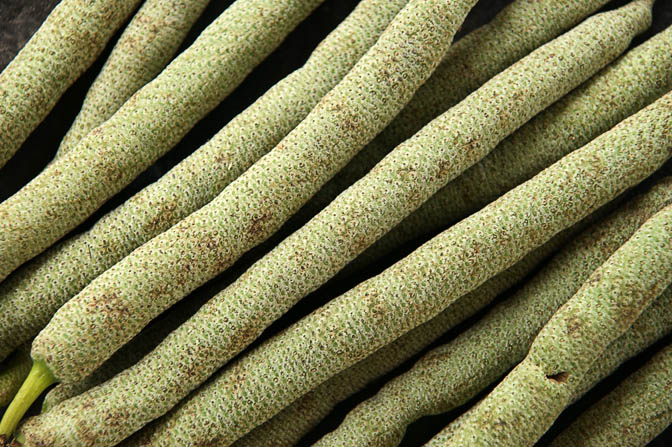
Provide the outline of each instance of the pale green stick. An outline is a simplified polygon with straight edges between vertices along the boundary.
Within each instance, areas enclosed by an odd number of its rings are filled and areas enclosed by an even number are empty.
[[[154,446],[191,445],[216,440],[223,444],[232,442],[328,378],[357,362],[409,330],[431,319],[453,302],[491,277],[509,267],[529,252],[656,170],[672,153],[672,94],[669,94],[587,145],[569,155],[491,204],[433,239],[381,274],[363,283],[314,312],[225,369],[213,380],[182,402],[176,409],[145,430],[144,438]],[[49,433],[55,425],[74,425],[78,407],[92,401],[81,395],[26,423],[25,434]],[[213,315],[213,326],[225,332],[231,317]],[[195,346],[206,340],[188,331],[191,319],[183,325]],[[176,330],[143,363],[177,338]],[[138,438],[126,445],[142,445],[143,438]],[[162,373],[158,371],[150,377],[160,381]],[[170,351],[161,355],[174,357],[176,352]],[[207,304],[201,311],[209,311],[212,306]]]
[[[0,368],[0,407],[7,406],[12,400],[31,369],[32,360],[30,357],[30,344],[26,344],[19,347],[6,361]]]
[[[652,359],[626,379],[615,389],[585,412],[553,441],[552,447],[599,447],[603,446],[616,447],[644,447],[672,423],[672,345],[668,345],[655,355]]]
[[[61,156],[72,148],[93,129],[111,117],[131,95],[154,78],[173,57],[189,30],[201,14],[209,0],[146,0],[122,34],[97,77],[87,92],[82,108],[60,145],[56,157]]]
[[[43,360],[60,381],[76,381],[87,375],[140,330],[147,322],[190,292],[227,268],[244,253],[267,238],[334,173],[391,119],[434,68],[475,0],[461,0],[455,4],[439,0],[412,0],[397,15],[378,40],[336,87],[329,92],[301,123],[272,150],[230,184],[210,203],[140,247],[94,280],[74,298],[61,307],[33,343],[33,358]],[[210,364],[207,369],[194,368],[194,383],[180,381],[187,391],[200,383],[213,372]],[[175,393],[169,401],[176,402],[186,393]],[[94,305],[101,300],[108,304],[103,308]],[[644,24],[633,24],[633,28],[645,28]],[[229,337],[234,343],[238,335]]]
[[[412,0],[395,18],[375,44],[343,79],[279,145],[228,186],[215,200],[140,248],[100,276],[58,311],[33,345],[35,364],[33,376],[77,380],[91,372],[157,314],[205,281],[226,268],[245,252],[269,236],[336,171],[392,119],[436,66],[475,0],[455,2]],[[134,391],[122,398],[136,410],[122,414],[123,424],[117,422],[120,417],[92,417],[86,433],[66,424],[46,435],[55,444],[71,445],[93,436],[98,446],[116,443],[169,409],[210,375],[226,358],[205,356],[203,365],[185,363],[189,378],[183,376],[183,370],[167,370],[163,380],[154,381],[152,393]],[[48,380],[33,384],[29,374],[24,392],[5,416],[9,428]],[[83,419],[96,412],[119,414],[118,405],[110,398],[80,415]],[[106,307],[94,306],[101,298],[106,301]],[[44,416],[58,413],[58,406]],[[78,347],[70,342],[79,337]],[[47,372],[51,366],[56,375]]]
[[[435,349],[418,361],[412,369],[389,382],[373,397],[352,410],[338,428],[321,439],[315,446],[349,446],[392,447],[399,444],[409,424],[423,416],[449,411],[467,402],[524,358],[535,336],[556,310],[575,294],[583,282],[649,218],[662,208],[672,202],[672,178],[668,178],[645,195],[630,202],[603,221],[580,235],[559,253],[537,274],[509,299],[495,307],[483,318],[451,342]]]
[[[532,445],[548,428],[571,400],[573,389],[570,379],[579,380],[612,342],[628,329],[641,313],[672,281],[672,206],[668,205],[642,225],[639,230],[587,279],[581,288],[550,320],[537,335],[525,359],[514,368],[489,395],[476,405],[462,420],[457,430],[452,430],[449,439],[440,434],[428,445],[487,445],[510,446]]]
[[[672,58],[668,57],[672,52],[672,26],[628,53],[578,88],[544,111],[504,141],[489,155],[439,191],[430,199],[350,264],[347,269],[351,272],[364,267],[387,255],[392,247],[400,246],[422,235],[445,228],[481,208],[567,154],[586,143],[670,90],[672,86]]]
[[[107,121],[83,138],[74,149],[56,160],[17,193],[0,204],[0,281],[23,263],[43,251],[88,217],[105,202],[178,142],[203,117],[240,83],[251,70],[279,45],[289,32],[323,0],[237,0],[200,34],[197,40],[164,69],[159,76],[142,88]]]
[[[389,152],[432,120],[459,102],[494,76],[532,51],[570,28],[605,4],[608,0],[567,0],[560,2],[553,0],[515,0],[504,8],[491,22],[479,28],[460,39],[448,50],[442,62],[428,80],[418,90],[409,103],[390,124],[319,191],[289,223],[293,231],[331,202],[335,197],[364,175]],[[428,228],[423,224],[422,234],[439,228],[432,222]]]
[[[631,37],[646,27],[650,20],[650,9],[645,3],[637,2],[613,12],[595,17],[571,32],[538,50],[496,78],[392,154],[387,164],[347,192],[303,228],[285,241],[222,293],[178,331],[176,335],[120,377],[82,396],[90,410],[79,412],[80,416],[105,421],[111,418],[101,415],[118,407],[110,393],[129,401],[152,403],[153,414],[160,414],[155,401],[166,402],[166,409],[201,383],[224,363],[258,336],[261,331],[307,293],[316,288],[383,232],[428,197],[467,164],[483,153],[533,115],[589,76],[626,48]],[[141,248],[91,283],[82,293],[59,310],[32,345],[36,368],[48,367],[58,377],[71,377],[108,355],[113,333],[125,336],[130,322],[137,324],[152,311],[161,310],[161,303],[155,293],[144,293],[143,300],[131,299],[142,290],[126,272],[151,264],[165,269],[180,286],[194,285],[194,272],[208,274],[209,269],[220,269],[223,255],[212,251],[225,239],[207,227],[213,216],[245,206],[242,198],[233,205],[227,191],[254,178],[258,163],[232,184],[212,203]],[[118,309],[108,305],[104,316],[90,310],[102,293],[109,294],[115,280],[131,289],[114,292],[128,296]],[[196,228],[209,236],[209,245],[203,246],[201,233],[188,240],[190,249],[184,251],[184,235]],[[178,298],[178,286],[166,291],[166,284],[160,283],[165,304],[171,304],[169,293]],[[508,100],[520,111],[514,116],[500,112]],[[415,163],[417,175],[399,176],[397,171]],[[212,322],[219,315],[231,329],[224,331]],[[163,378],[138,386],[154,376],[148,372],[161,370]],[[255,221],[250,224],[256,234],[267,223]],[[158,268],[150,272],[153,281],[161,279],[163,272]],[[528,80],[543,71],[543,78],[530,87]],[[199,349],[193,350],[193,333],[200,333]],[[146,394],[122,391],[126,387],[142,388]],[[274,151],[262,159],[264,169],[273,169],[268,160]],[[461,135],[465,123],[473,126],[470,134]],[[474,150],[463,153],[463,144],[471,144]],[[150,307],[145,305],[146,295],[153,297]],[[245,209],[241,209],[235,218],[244,217]],[[441,147],[446,140],[455,142],[447,147]],[[487,116],[500,116],[491,122]],[[93,406],[94,400],[105,404]]]
[[[19,269],[0,285],[0,359],[4,357],[23,341],[31,340],[49,321],[58,308],[79,292],[96,277],[141,245],[209,202],[227,185],[273,147],[302,120],[326,93],[342,78],[377,39],[408,0],[363,0],[347,18],[319,45],[303,66],[281,81],[230,122],[209,141],[152,185],[147,187],[100,220],[88,231],[54,247]]]
[[[68,87],[95,61],[111,37],[138,5],[141,0],[62,0],[53,10],[42,25],[9,65],[0,74],[0,168],[12,157],[29,135],[48,114]],[[6,274],[0,274],[1,279]]]
[[[489,303],[497,296],[517,283],[532,271],[541,261],[571,238],[594,217],[591,215],[573,227],[559,234],[550,241],[526,256],[512,267],[492,278],[470,293],[462,297],[448,308],[431,320],[406,333],[390,344],[383,347],[363,360],[331,378],[295,401],[275,416],[234,443],[234,447],[291,447],[316,424],[330,412],[336,404],[363,388],[367,383],[388,372],[416,353],[452,327],[470,317]]]

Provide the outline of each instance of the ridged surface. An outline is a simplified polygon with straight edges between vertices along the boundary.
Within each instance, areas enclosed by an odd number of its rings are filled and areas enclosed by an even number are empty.
[[[593,363],[598,360],[609,344],[623,334],[639,316],[672,282],[672,206],[668,205],[644,223],[632,237],[591,274],[576,294],[557,311],[536,337],[526,357],[498,385],[489,395],[476,405],[449,439],[432,441],[429,445],[494,445],[509,446],[531,445],[544,433],[571,400],[574,391],[569,379],[583,376]]]
[[[6,361],[0,368],[0,407],[6,407],[11,401],[30,371],[32,365],[32,361],[30,357],[30,344],[25,344],[18,348]]]
[[[229,123],[204,145],[158,180],[103,217],[88,231],[61,243],[20,268],[0,285],[0,359],[22,342],[32,339],[49,321],[58,308],[78,293],[95,278],[141,245],[214,199],[225,187],[274,146],[302,120],[325,94],[342,78],[377,39],[407,0],[364,0],[315,50],[304,66],[277,84]]]
[[[666,96],[587,145],[569,155],[491,204],[433,239],[381,274],[363,283],[314,312],[225,369],[206,385],[191,395],[174,410],[146,430],[144,445],[181,445],[218,440],[222,445],[232,441],[243,432],[266,420],[306,392],[408,331],[432,318],[461,296],[469,292],[491,277],[509,267],[532,250],[655,171],[672,153],[672,94]],[[194,347],[199,345],[202,331],[189,330],[188,321],[182,328]],[[48,431],[48,422],[35,420],[26,431]],[[177,336],[175,331],[158,347],[155,353]],[[166,352],[165,357],[177,358],[176,352]],[[136,439],[131,445],[143,445],[143,439]],[[227,330],[220,322],[216,327]]]
[[[172,58],[188,32],[210,0],[146,0],[125,29],[100,72],[88,91],[80,112],[59,146],[56,158],[70,150],[94,128],[106,121],[135,92],[155,77]]]
[[[64,92],[97,58],[111,37],[142,0],[61,0],[38,30],[13,60],[0,74],[0,168],[4,165],[14,154],[29,135],[48,114]]]
[[[398,445],[408,425],[423,416],[446,412],[466,403],[524,358],[536,334],[558,309],[580,288],[582,283],[650,217],[672,201],[672,179],[667,179],[647,194],[629,203],[609,217],[583,233],[552,258],[550,262],[511,297],[491,310],[488,314],[451,342],[431,351],[416,363],[411,370],[387,383],[377,394],[352,410],[336,430],[324,436],[315,446],[349,446],[392,447]]]
[[[137,92],[111,118],[80,141],[74,149],[56,160],[24,187],[0,205],[0,281],[24,262],[43,251],[84,220],[109,198],[118,192],[159,157],[170,149],[203,117],[240,83],[251,70],[279,45],[289,32],[319,4],[322,0],[238,0],[208,26],[194,43],[182,53],[156,78]]]

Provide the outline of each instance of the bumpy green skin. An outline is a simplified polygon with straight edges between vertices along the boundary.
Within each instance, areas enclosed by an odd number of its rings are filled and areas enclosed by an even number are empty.
[[[402,245],[424,234],[445,228],[476,211],[572,151],[580,147],[667,92],[672,88],[672,59],[668,57],[672,52],[672,26],[630,52],[540,114],[504,141],[486,157],[447,185],[349,265],[349,270],[360,269],[389,253],[390,248]]]
[[[32,364],[32,360],[30,357],[30,344],[25,344],[20,347],[7,359],[6,364],[2,365],[0,372],[0,407],[6,407],[11,401],[30,371]]]
[[[393,447],[399,444],[409,424],[423,416],[445,412],[464,404],[524,358],[535,336],[556,311],[580,288],[582,283],[650,217],[663,207],[672,202],[672,179],[667,179],[646,195],[630,203],[574,240],[551,260],[545,267],[508,300],[498,305],[482,319],[451,342],[433,350],[417,362],[412,369],[388,383],[373,397],[352,410],[338,428],[321,439],[315,446],[348,446]]]
[[[189,30],[210,0],[147,0],[136,14],[119,39],[98,76],[88,91],[80,112],[58,148],[56,158],[70,150],[93,129],[111,117],[135,92],[155,77],[172,58]]]
[[[467,444],[477,446],[495,445],[508,446],[531,445],[544,433],[571,400],[573,388],[567,381],[573,376],[581,377],[606,349],[607,345],[624,333],[643,311],[672,281],[672,206],[668,205],[642,225],[639,230],[587,279],[581,288],[551,319],[537,335],[526,358],[514,368],[491,393],[474,408],[448,440],[432,444],[461,446]]]
[[[645,446],[667,427],[672,421],[672,345],[668,345],[658,353],[640,369],[636,371],[605,397],[584,413],[553,441],[552,447],[582,447],[599,446],[622,447]]]
[[[230,122],[208,142],[153,184],[147,187],[96,223],[90,230],[58,245],[19,269],[0,285],[0,359],[23,341],[30,340],[46,325],[57,310],[99,275],[141,245],[214,199],[226,186],[272,148],[303,119],[325,94],[342,78],[377,39],[408,0],[367,0],[361,2],[350,15],[319,45],[305,64],[276,85]]]
[[[428,81],[420,87],[410,102],[384,130],[328,183],[316,195],[293,220],[300,226],[327,205],[339,194],[364,175],[389,152],[432,120],[453,106],[494,76],[532,51],[570,28],[605,4],[607,0],[573,0],[558,2],[554,0],[516,0],[506,7],[489,23],[463,37],[452,46]],[[418,230],[420,234],[431,231],[436,225],[425,230]],[[387,251],[392,251],[399,246],[395,243]]]
[[[406,333],[390,344],[385,346],[358,363],[331,378],[298,399],[275,416],[234,443],[234,447],[292,447],[304,435],[330,412],[336,404],[363,388],[367,383],[388,372],[418,352],[450,328],[470,317],[489,303],[497,296],[523,279],[544,259],[568,240],[583,227],[586,220],[559,234],[550,241],[534,251],[510,268],[487,281],[472,292],[462,297],[448,308],[431,320]]]
[[[145,436],[127,445],[192,445],[216,439],[225,445],[266,420],[314,387],[415,327],[431,319],[456,300],[496,274],[508,268],[532,250],[655,171],[672,153],[672,94],[669,94],[587,145],[569,155],[491,204],[442,233],[390,268],[332,301],[228,367],[145,432]],[[192,352],[207,342],[203,333],[215,327],[224,332],[233,333],[227,325],[233,317],[229,315],[196,330],[190,327],[191,319],[169,336],[146,360],[159,354],[165,357],[181,358],[177,351],[163,351],[183,329],[182,337],[189,337]],[[69,424],[63,416],[35,421],[25,424],[25,434],[47,433],[58,425]],[[163,369],[146,375],[160,381],[165,374]],[[214,306],[205,306],[201,311],[209,312]],[[61,412],[71,418],[75,411]],[[255,322],[243,319],[249,325]]]
[[[56,160],[17,193],[0,204],[0,280],[24,262],[46,249],[89,216],[110,197],[119,191],[160,156],[172,147],[204,116],[243,80],[245,76],[275,48],[293,28],[323,0],[238,0],[216,19],[187,50],[183,52],[152,81],[137,92],[107,121],[83,138],[75,148]]]
[[[327,94],[301,123],[272,150],[231,183],[210,203],[137,249],[93,281],[77,296],[61,307],[33,343],[33,359],[43,359],[60,381],[76,381],[87,375],[157,315],[196,288],[229,267],[236,259],[271,235],[341,167],[391,120],[434,69],[475,0],[448,2],[440,0],[412,0],[393,20],[379,39],[335,88]],[[258,330],[234,330],[227,337],[227,343],[213,350],[210,346],[191,352],[209,365],[202,367],[185,362],[185,366],[194,371],[189,380],[178,380],[183,391],[166,398],[164,411],[204,380],[233,353],[230,344],[240,350],[263,329],[260,323],[245,315],[250,296],[239,302],[242,315],[230,314],[233,324],[254,325]],[[214,354],[217,360],[213,363],[205,351]],[[154,386],[167,390],[162,383],[155,382]],[[180,371],[164,382],[172,382]],[[154,417],[162,414],[154,409]]]
[[[0,168],[4,165],[14,154],[29,135],[48,114],[61,96],[74,81],[96,60],[108,41],[141,1],[139,0],[63,0],[54,9],[39,29],[11,63],[0,74]]]

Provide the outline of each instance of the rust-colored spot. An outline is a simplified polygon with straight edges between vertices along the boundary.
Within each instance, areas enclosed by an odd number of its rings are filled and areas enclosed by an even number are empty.
[[[559,384],[562,384],[566,382],[569,376],[569,373],[565,372],[555,373],[557,374],[547,375],[546,377],[547,379]]]

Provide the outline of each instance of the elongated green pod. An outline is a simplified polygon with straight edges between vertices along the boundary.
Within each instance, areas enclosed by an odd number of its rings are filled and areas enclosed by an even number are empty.
[[[289,32],[323,0],[237,0],[202,32],[197,40],[164,69],[160,75],[142,88],[107,121],[83,138],[73,150],[57,159],[18,192],[0,204],[0,280],[26,261],[45,250],[92,214],[99,207],[177,143],[202,118],[239,84],[251,70],[279,45]]]
[[[268,421],[256,428],[233,444],[236,447],[292,447],[315,425],[331,411],[336,404],[363,388],[367,383],[388,372],[418,352],[452,327],[470,317],[489,303],[497,296],[516,284],[531,272],[538,264],[570,239],[585,226],[592,215],[573,227],[559,234],[550,241],[526,256],[512,267],[492,278],[470,293],[462,297],[448,308],[431,320],[406,333],[390,344],[383,347],[368,357],[331,378],[297,400]]]
[[[593,446],[628,447],[645,446],[672,423],[672,345],[668,345],[655,355],[652,359],[626,379],[615,389],[585,412],[553,441],[552,447],[588,447]]]
[[[672,206],[668,205],[644,223],[639,230],[587,279],[581,288],[551,319],[537,335],[525,359],[514,368],[491,393],[474,407],[447,440],[440,435],[430,445],[494,445],[531,445],[544,433],[571,400],[574,388],[567,381],[576,375],[580,379],[605,350],[609,344],[623,334],[649,305],[672,281]]]
[[[575,90],[555,103],[501,143],[494,151],[447,185],[349,265],[347,271],[356,271],[385,256],[391,250],[424,234],[445,228],[479,209],[572,151],[580,147],[667,92],[672,88],[672,59],[668,57],[672,50],[672,27],[669,27],[625,55]]]
[[[53,10],[42,25],[9,65],[0,74],[0,168],[12,157],[29,135],[48,114],[68,87],[95,61],[111,37],[138,5],[141,0],[62,0]]]
[[[293,228],[298,227],[326,206],[339,194],[363,176],[389,152],[432,120],[459,102],[487,81],[535,49],[566,31],[605,4],[607,0],[572,0],[560,2],[553,0],[515,0],[504,8],[492,21],[461,38],[447,52],[442,62],[425,84],[419,88],[409,103],[385,129],[315,195],[292,220]],[[419,230],[419,235],[443,228],[430,221],[424,230]],[[392,251],[399,246],[395,240],[394,245],[386,249]]]
[[[72,148],[93,129],[108,119],[139,89],[154,78],[173,57],[189,30],[201,14],[209,0],[146,0],[122,34],[96,79],[88,91],[81,110],[60,145],[56,157],[61,156]]]
[[[558,309],[578,291],[583,282],[649,218],[672,201],[672,178],[667,178],[645,195],[633,200],[604,220],[583,233],[552,258],[550,262],[510,298],[493,309],[479,321],[452,341],[429,352],[407,372],[389,382],[374,396],[351,411],[339,427],[316,443],[316,447],[343,446],[395,447],[399,444],[409,424],[423,416],[442,413],[463,405],[509,370],[525,357],[536,335]]]
[[[227,268],[244,253],[270,236],[305,201],[400,110],[416,89],[430,74],[449,45],[455,32],[476,0],[461,0],[457,2],[411,0],[398,14],[378,40],[336,87],[329,92],[301,123],[272,150],[230,184],[210,203],[140,247],[94,280],[75,297],[60,308],[33,343],[33,359],[43,359],[60,381],[76,381],[87,375],[157,315],[190,292]],[[167,409],[211,374],[218,364],[208,363],[207,367],[195,368],[191,381],[180,380],[185,390],[165,400]],[[101,300],[108,304],[103,308],[94,304]],[[219,356],[217,362],[223,362],[230,356]]]
[[[0,407],[4,407],[8,405],[14,397],[19,388],[27,376],[31,368],[32,360],[30,357],[30,344],[25,344],[18,348],[6,361],[0,368]]]
[[[102,218],[88,231],[54,247],[19,269],[0,285],[0,358],[4,358],[15,347],[23,341],[31,340],[49,321],[58,308],[78,293],[95,278],[138,247],[209,202],[227,185],[273,147],[302,120],[326,93],[343,78],[357,61],[377,39],[408,0],[363,0],[355,9],[316,49],[303,66],[273,87],[221,130],[213,138],[157,181],[144,189],[113,211]]]
[[[231,443],[247,431],[268,419],[306,392],[415,327],[431,319],[463,295],[473,290],[489,278],[509,267],[528,253],[653,172],[672,155],[672,94],[668,94],[582,148],[570,154],[491,204],[442,233],[379,275],[362,283],[311,314],[227,367],[211,381],[186,399],[173,411],[145,430],[144,435],[125,445],[190,445],[217,440],[221,444]],[[38,439],[58,426],[74,424],[72,416],[92,401],[82,395],[57,407],[51,412],[27,422],[23,432]],[[162,351],[183,333],[192,336],[193,347],[206,338],[194,342],[193,336],[203,332],[189,330],[193,317],[172,334],[137,366],[147,368],[150,359],[161,356],[175,358],[176,351]],[[212,318],[218,330],[229,331],[226,318]],[[148,368],[145,376],[160,381],[165,370],[152,374]],[[106,399],[112,399],[114,387],[110,386]],[[215,308],[209,302],[199,313]],[[107,382],[119,386],[124,382],[120,380]]]

